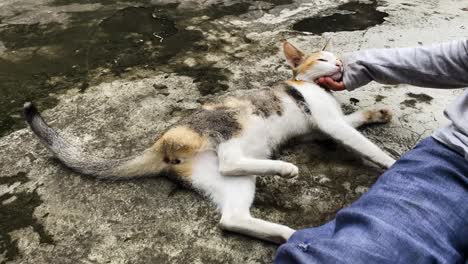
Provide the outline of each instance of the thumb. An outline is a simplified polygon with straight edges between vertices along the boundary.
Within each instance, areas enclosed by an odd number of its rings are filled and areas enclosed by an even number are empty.
[[[344,81],[336,81],[329,77],[319,78],[319,83],[324,86],[330,89],[330,90],[339,91],[345,90],[345,86],[343,82]]]

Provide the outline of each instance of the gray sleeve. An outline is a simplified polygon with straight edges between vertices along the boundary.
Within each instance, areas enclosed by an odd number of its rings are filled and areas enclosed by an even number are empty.
[[[434,88],[459,88],[468,86],[468,39],[464,40],[456,41],[429,46],[424,46],[411,48],[377,49],[367,50],[356,52],[344,59],[344,72],[343,81],[347,90],[353,90],[370,82],[374,81],[385,84],[406,84]]]

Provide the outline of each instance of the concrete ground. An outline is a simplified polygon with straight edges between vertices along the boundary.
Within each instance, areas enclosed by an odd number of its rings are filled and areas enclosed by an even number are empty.
[[[293,24],[305,18],[332,15],[345,2],[332,0],[306,1],[299,0],[249,1],[134,1],[7,0],[0,2],[0,64],[1,98],[0,179],[0,263],[271,263],[277,246],[220,230],[217,225],[220,215],[206,199],[163,178],[118,182],[97,181],[80,176],[61,166],[23,125],[20,109],[25,100],[37,101],[49,123],[93,155],[116,158],[138,153],[152,143],[156,135],[204,102],[224,94],[241,94],[246,90],[268,86],[291,76],[279,48],[282,39],[287,39],[309,52],[322,46],[328,37],[333,40],[336,52],[341,54],[367,48],[385,48],[422,45],[468,37],[468,4],[455,0],[400,0],[378,1],[377,10],[386,13],[383,23],[356,30],[314,34],[292,30]],[[351,203],[367,190],[382,172],[329,140],[311,140],[304,142],[292,142],[280,153],[279,158],[299,165],[300,176],[290,180],[277,177],[258,178],[258,189],[252,212],[255,216],[297,228],[321,225],[333,217],[337,210]],[[394,120],[389,124],[364,128],[362,132],[394,157],[399,156],[444,123],[443,109],[460,91],[415,88],[407,85],[390,86],[373,83],[355,91],[335,94],[347,112],[368,107],[386,106],[394,111]]]

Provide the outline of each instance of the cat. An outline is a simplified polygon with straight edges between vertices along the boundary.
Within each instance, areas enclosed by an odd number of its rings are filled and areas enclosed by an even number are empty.
[[[275,148],[290,138],[310,133],[314,129],[318,129],[368,159],[385,168],[390,167],[395,161],[362,135],[355,128],[365,124],[389,122],[392,116],[391,112],[385,109],[358,111],[349,115],[344,115],[332,94],[313,82],[318,78],[324,76],[340,79],[342,74],[342,64],[333,53],[326,51],[315,52],[308,56],[288,42],[283,42],[283,50],[287,61],[293,70],[293,78],[268,89],[254,91],[249,95],[241,97],[228,97],[218,102],[205,105],[167,130],[152,146],[136,156],[117,160],[109,160],[86,156],[63,138],[44,121],[35,106],[29,102],[24,105],[25,117],[31,129],[48,149],[66,166],[79,173],[102,179],[126,179],[150,175],[163,175],[183,182],[210,198],[221,212],[221,218],[219,224],[222,229],[277,243],[284,243],[295,231],[289,227],[255,218],[250,213],[250,208],[254,198],[256,176],[278,175],[288,178],[297,176],[299,172],[295,165],[284,161],[268,159]]]

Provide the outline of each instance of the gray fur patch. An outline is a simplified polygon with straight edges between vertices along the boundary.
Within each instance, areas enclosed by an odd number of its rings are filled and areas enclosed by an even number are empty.
[[[46,147],[65,165],[69,168],[79,173],[92,176],[103,179],[111,179],[115,180],[120,179],[132,178],[136,176],[145,176],[143,175],[129,175],[128,177],[124,175],[118,175],[119,169],[124,168],[128,162],[138,157],[136,156],[120,159],[108,160],[86,155],[78,148],[71,144],[45,122],[38,111],[33,104],[26,104],[24,108],[26,119],[32,130]]]
[[[283,108],[282,103],[280,99],[274,90],[270,89],[264,89],[256,92],[244,98],[251,102],[253,106],[253,114],[261,117],[266,118],[274,114],[281,116],[283,112]]]
[[[237,133],[241,130],[241,125],[238,121],[236,117],[238,113],[236,110],[222,107],[213,110],[209,110],[203,109],[198,110],[181,121],[178,125],[184,125],[192,129],[198,133],[204,135],[208,136],[218,141],[219,142],[227,140],[233,137]]]

